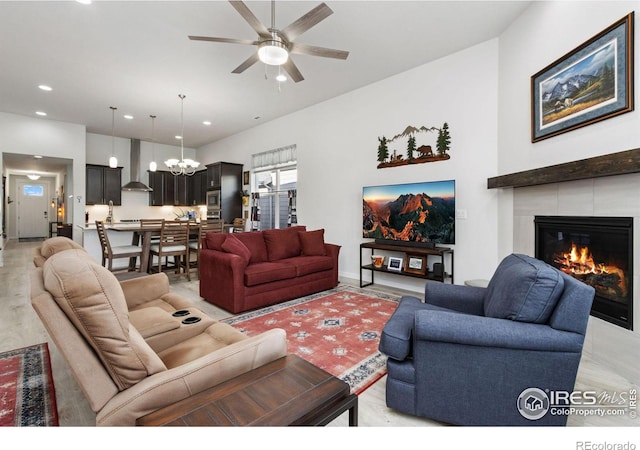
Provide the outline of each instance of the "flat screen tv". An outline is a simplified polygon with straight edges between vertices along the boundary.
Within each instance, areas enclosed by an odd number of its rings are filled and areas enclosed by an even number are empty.
[[[455,244],[455,180],[388,185],[363,187],[363,238],[373,238],[379,243],[432,247],[438,244]]]

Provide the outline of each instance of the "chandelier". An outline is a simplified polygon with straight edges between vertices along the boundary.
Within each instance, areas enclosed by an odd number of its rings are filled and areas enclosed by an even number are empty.
[[[200,163],[191,159],[184,159],[184,128],[183,105],[185,95],[180,94],[178,95],[181,100],[181,137],[180,135],[181,143],[181,159],[169,159],[165,161],[165,164],[173,175],[193,175],[200,164]]]

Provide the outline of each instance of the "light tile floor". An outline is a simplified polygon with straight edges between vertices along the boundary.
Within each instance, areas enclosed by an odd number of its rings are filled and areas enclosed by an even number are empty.
[[[57,349],[51,341],[30,304],[29,293],[28,273],[32,266],[32,252],[37,243],[20,243],[6,240],[0,253],[0,348],[1,352],[42,342],[49,342],[50,346],[60,422],[60,426],[93,426],[95,416]],[[359,396],[359,426],[364,427],[443,427],[440,423],[399,413],[385,407],[385,378],[383,378]],[[596,362],[583,357],[577,376],[576,389],[615,392],[626,392],[639,387]],[[217,319],[228,318],[229,313],[208,303],[199,297],[197,280],[189,282],[185,281],[173,281],[171,287],[173,291],[189,299],[204,312]],[[568,427],[624,427],[640,425],[639,419],[632,420],[627,415],[618,417],[571,416],[568,421]],[[348,425],[346,413],[331,424],[334,428]],[[341,280],[346,283],[357,284],[355,280]]]

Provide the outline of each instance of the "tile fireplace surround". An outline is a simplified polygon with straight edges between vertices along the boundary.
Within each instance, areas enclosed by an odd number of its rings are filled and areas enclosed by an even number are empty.
[[[535,255],[535,236],[534,217],[538,215],[559,216],[608,216],[633,217],[634,241],[633,247],[634,259],[633,285],[634,313],[634,331],[630,331],[597,318],[590,317],[584,348],[584,353],[599,363],[615,368],[617,372],[636,383],[640,382],[640,359],[636,357],[640,342],[640,310],[638,277],[640,268],[640,189],[640,173],[628,174],[513,188],[513,252]]]

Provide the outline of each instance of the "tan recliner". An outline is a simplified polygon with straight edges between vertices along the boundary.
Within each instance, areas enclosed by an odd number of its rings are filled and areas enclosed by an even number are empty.
[[[93,410],[97,413],[96,424],[101,426],[134,425],[137,418],[286,355],[286,334],[280,329],[270,330],[257,336],[249,337],[228,325],[215,321],[193,307],[183,308],[185,300],[170,293],[164,273],[119,283],[113,274],[96,262],[83,250],[72,248],[48,256],[42,267],[35,267],[31,274],[31,296],[32,304],[52,339],[66,360]],[[174,303],[180,313],[189,312],[184,316],[176,316]]]

